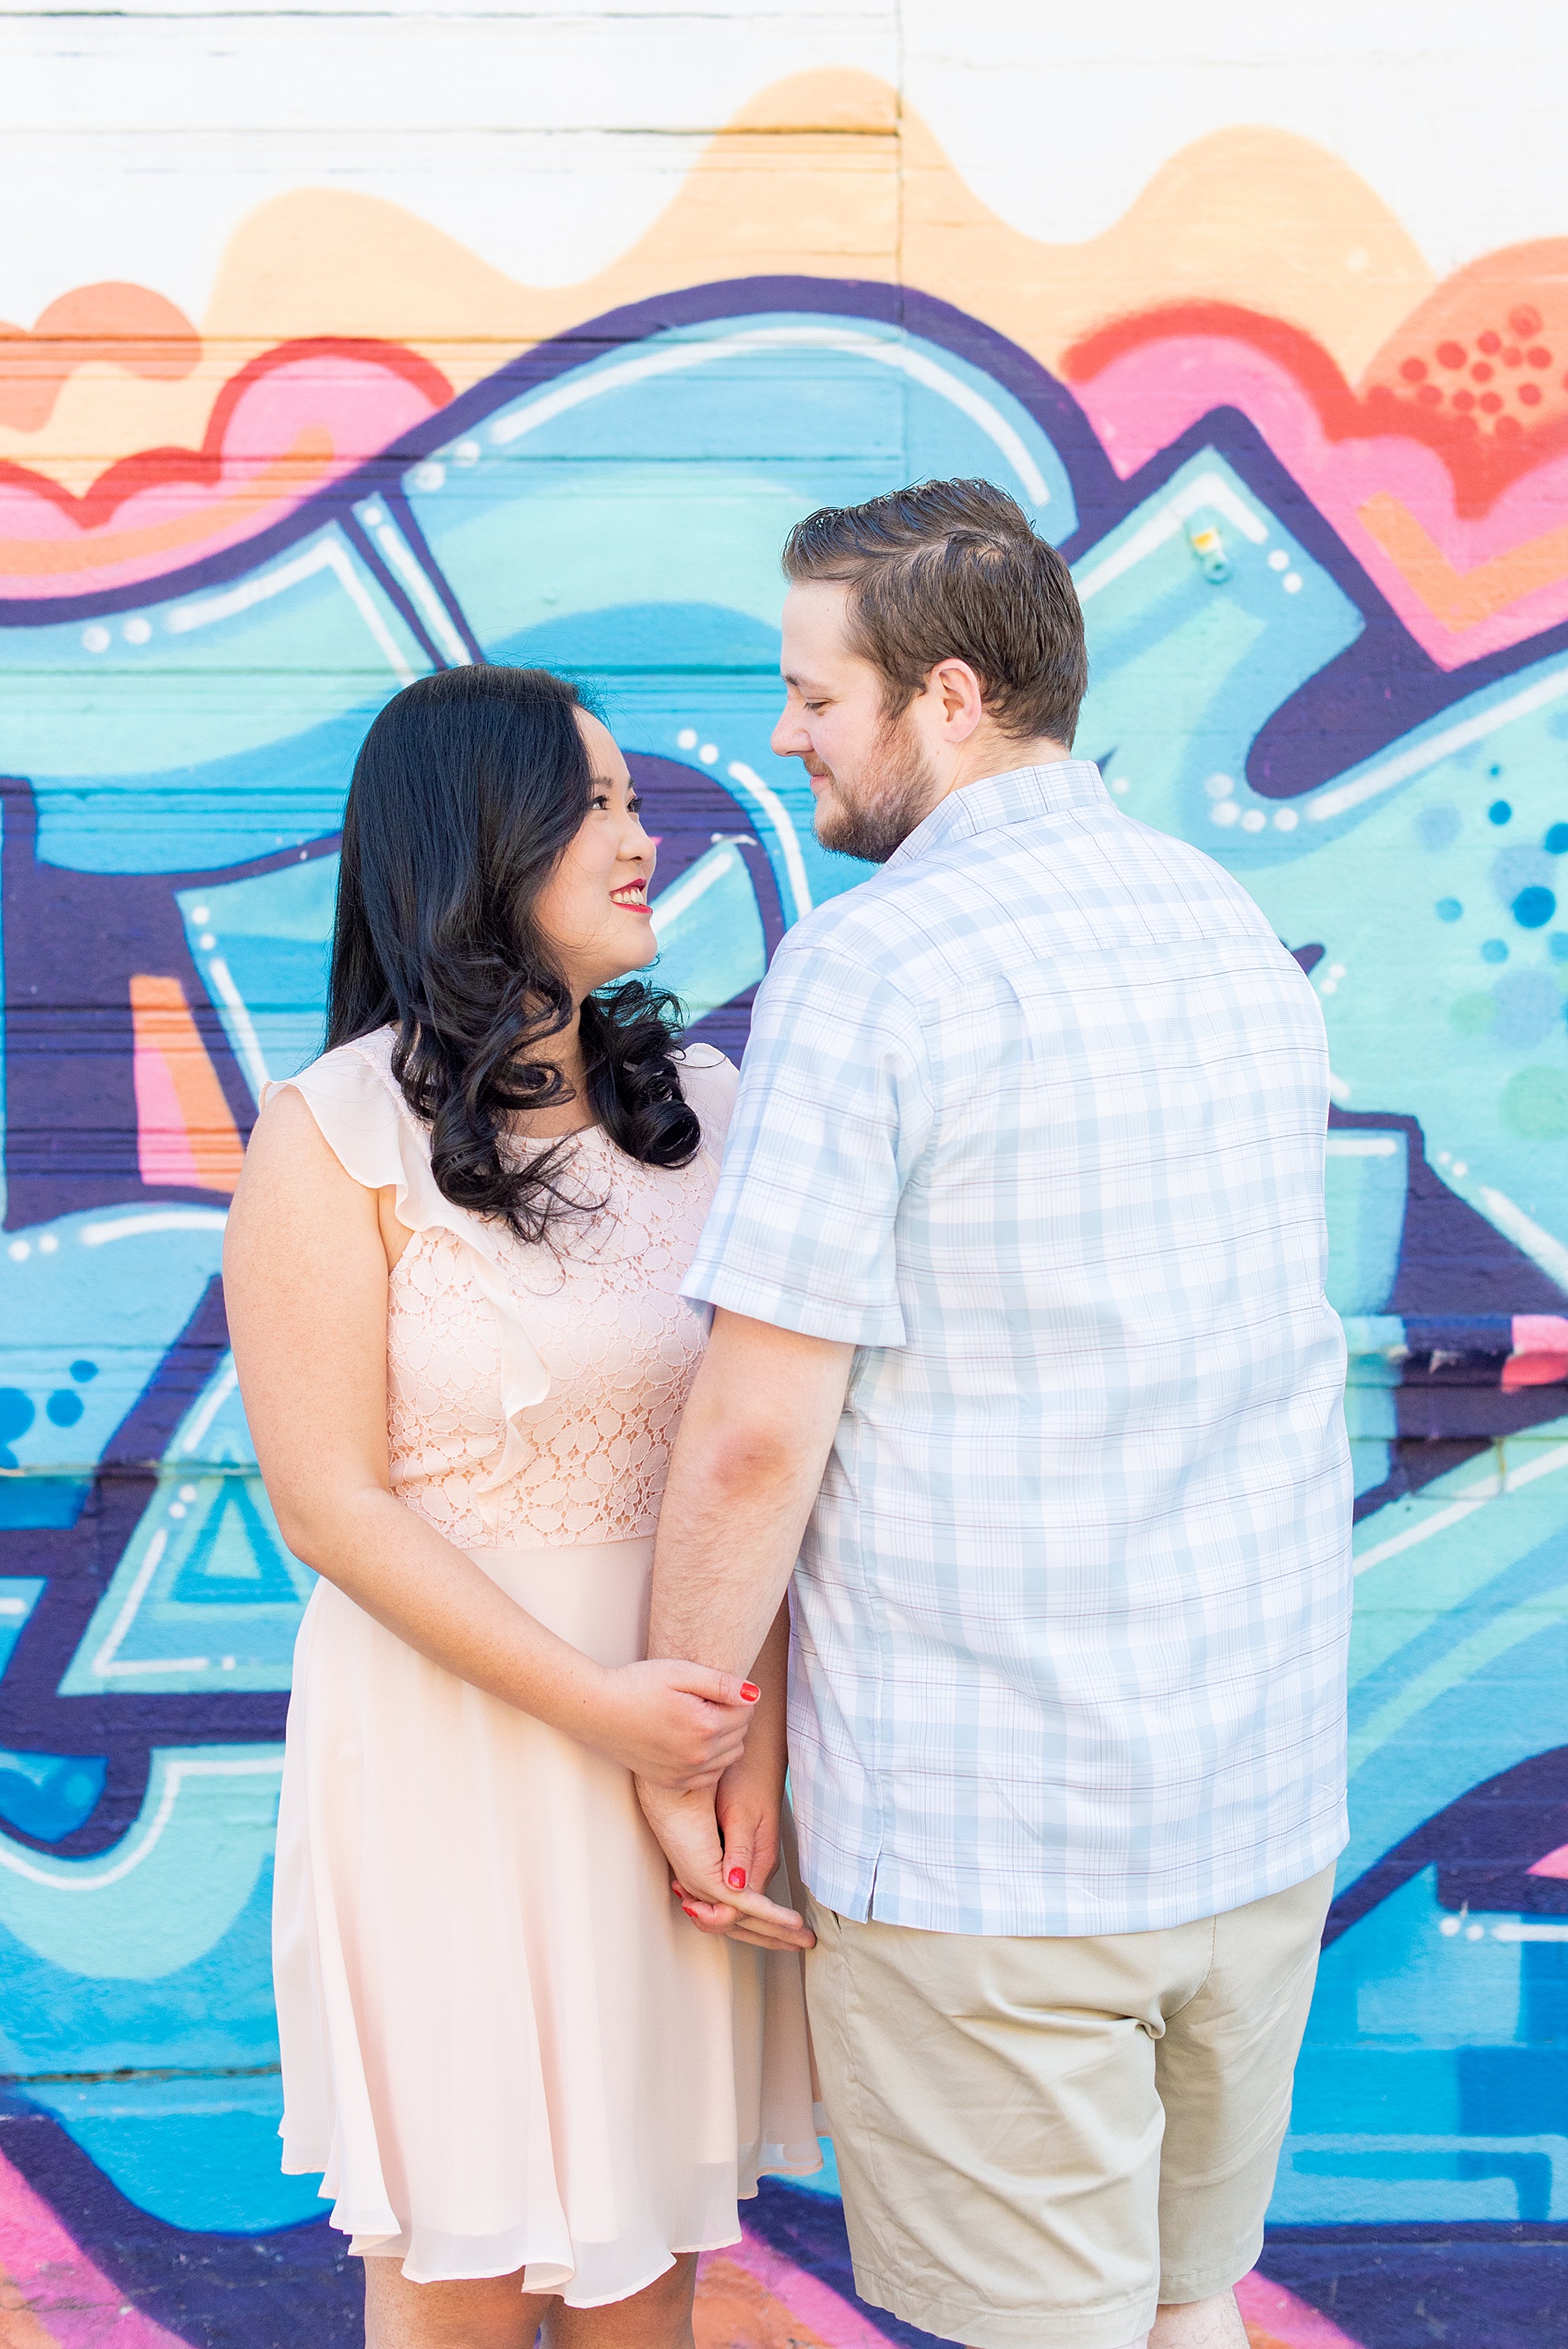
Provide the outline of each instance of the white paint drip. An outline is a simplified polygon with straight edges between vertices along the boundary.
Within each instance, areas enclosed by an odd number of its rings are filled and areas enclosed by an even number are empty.
[[[796,919],[812,911],[813,900],[803,858],[790,813],[779,796],[744,762],[733,761],[727,766],[726,774],[756,800],[775,825],[795,903]]]
[[[230,1012],[234,1028],[237,1051],[254,1093],[259,1100],[270,1078],[258,1037],[249,1011],[223,958],[216,955],[208,960],[208,975]]]

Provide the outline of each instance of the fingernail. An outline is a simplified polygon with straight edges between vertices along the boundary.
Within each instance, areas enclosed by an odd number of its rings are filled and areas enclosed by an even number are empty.
[[[761,1691],[759,1687],[750,1681],[742,1682],[741,1693],[743,1701],[754,1703],[760,1697]]]
[[[738,1867],[730,1871],[727,1880],[730,1886],[735,1890],[744,1889],[746,1882],[745,1870]]]
[[[696,1922],[696,1912],[691,1905],[682,1903],[683,1913]]]

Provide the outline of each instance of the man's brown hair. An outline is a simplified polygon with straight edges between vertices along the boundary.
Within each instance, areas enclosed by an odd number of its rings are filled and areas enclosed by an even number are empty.
[[[899,717],[943,659],[961,658],[976,672],[987,715],[1014,739],[1046,737],[1071,747],[1088,679],[1082,613],[1068,567],[1054,548],[1036,535],[1022,509],[1008,494],[982,480],[955,480],[914,484],[850,507],[824,507],[796,525],[786,540],[782,565],[790,582],[846,581],[854,650],[879,670],[888,718]]]

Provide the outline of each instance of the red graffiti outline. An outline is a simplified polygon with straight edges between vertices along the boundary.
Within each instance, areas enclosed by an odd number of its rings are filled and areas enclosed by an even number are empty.
[[[406,347],[373,338],[318,337],[282,342],[250,361],[227,381],[216,397],[200,448],[163,447],[142,451],[113,462],[80,496],[31,468],[0,459],[0,485],[18,486],[46,498],[85,533],[104,526],[125,502],[142,491],[183,482],[210,488],[220,480],[225,460],[223,445],[232,416],[246,392],[273,372],[302,360],[343,359],[378,365],[404,380],[428,398],[434,409],[445,406],[453,397],[452,384],[434,363]]]

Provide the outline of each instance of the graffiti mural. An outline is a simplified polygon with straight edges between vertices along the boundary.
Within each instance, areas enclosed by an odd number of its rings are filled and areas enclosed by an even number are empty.
[[[15,453],[66,406],[182,400],[208,345],[162,297],[115,285],[71,297],[0,368],[0,884],[5,1205],[0,1280],[0,2266],[48,2340],[152,2344],[355,2340],[354,2282],[308,2180],[281,2177],[267,1940],[269,1859],[292,1639],[312,1578],[279,1541],[240,1409],[218,1277],[224,1213],[261,1087],[318,1048],[342,795],[368,718],[411,677],[475,659],[561,666],[589,684],[629,754],[659,839],[659,967],[703,1034],[739,1054],[753,992],[784,929],[864,870],[816,847],[803,777],[773,756],[781,537],[801,514],[929,475],[981,474],[1007,488],[1074,564],[1094,676],[1078,741],[1129,813],[1202,846],[1246,883],[1319,991],[1331,1038],[1330,1290],[1349,1335],[1359,1585],[1352,1695],[1352,1822],[1264,2261],[1241,2297],[1257,2344],[1405,2349],[1416,2301],[1505,2349],[1545,2339],[1568,2218],[1568,246],[1524,246],[1431,286],[1367,190],[1314,149],[1322,201],[1397,314],[1372,326],[1360,273],[1305,323],[1271,313],[1243,254],[1219,293],[1172,304],[1161,288],[1171,198],[1158,184],[1088,246],[1042,247],[983,211],[920,126],[848,73],[816,79],[942,185],[891,264],[824,260],[781,215],[808,133],[774,133],[763,177],[718,219],[707,160],[602,299],[477,290],[417,221],[407,229],[405,318],[442,264],[463,299],[496,304],[481,360],[433,335],[287,334],[232,365],[190,444],[126,447],[75,489]],[[706,2264],[698,2336],[707,2343],[873,2345],[919,2336],[854,2302],[830,2166],[820,2182],[765,2186],[741,2248]],[[280,199],[233,242],[235,281],[313,222],[331,263],[386,254],[388,221],[304,195]],[[1262,210],[1299,142],[1238,131],[1194,148],[1183,200],[1200,213],[1217,172],[1244,173]]]

